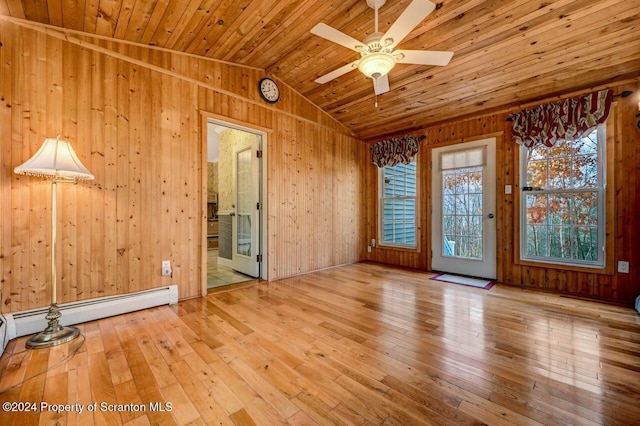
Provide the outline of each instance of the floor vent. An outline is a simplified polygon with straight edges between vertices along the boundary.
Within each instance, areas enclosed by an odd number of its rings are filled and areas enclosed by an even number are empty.
[[[87,300],[58,305],[62,314],[59,322],[65,326],[77,324],[157,306],[176,304],[178,300],[178,289],[176,284],[145,291]],[[47,326],[44,317],[48,311],[48,307],[38,309],[13,313],[5,315],[6,322],[1,320],[0,329],[0,356],[8,341],[14,338],[36,333],[42,331]]]

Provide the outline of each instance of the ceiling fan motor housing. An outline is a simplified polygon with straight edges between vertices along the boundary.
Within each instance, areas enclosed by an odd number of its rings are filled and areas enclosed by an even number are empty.
[[[391,53],[392,49],[391,48],[393,41],[392,39],[381,40],[385,33],[377,32],[371,34],[364,39],[363,43],[367,46],[360,50],[363,57],[364,56],[369,53],[382,52]]]
[[[383,6],[386,2],[386,0],[366,0],[368,6],[373,9],[377,9]]]

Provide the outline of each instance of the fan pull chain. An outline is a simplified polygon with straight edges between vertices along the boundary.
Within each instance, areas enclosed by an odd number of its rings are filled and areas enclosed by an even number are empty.
[[[378,99],[377,101],[378,96],[379,95],[375,94],[375,106],[377,109],[378,105]]]

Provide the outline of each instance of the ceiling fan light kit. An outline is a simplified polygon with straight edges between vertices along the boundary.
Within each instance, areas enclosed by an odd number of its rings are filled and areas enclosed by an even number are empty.
[[[339,68],[316,79],[316,83],[323,84],[341,76],[357,68],[367,77],[373,79],[374,93],[378,95],[389,91],[388,73],[399,63],[423,65],[447,65],[453,56],[452,52],[413,50],[403,51],[395,50],[396,45],[402,41],[410,32],[437,7],[428,0],[413,0],[386,33],[378,32],[378,9],[385,4],[387,0],[366,0],[368,6],[375,10],[375,32],[367,37],[361,42],[342,32],[323,23],[318,24],[312,28],[311,33],[360,53],[360,59]]]
[[[358,69],[367,77],[376,79],[387,75],[396,64],[396,60],[390,53],[382,52],[375,52],[365,56],[358,62]]]

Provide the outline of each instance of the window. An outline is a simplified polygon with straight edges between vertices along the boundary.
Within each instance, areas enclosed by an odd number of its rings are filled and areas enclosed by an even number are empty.
[[[398,164],[392,167],[388,166],[380,169],[381,219],[380,244],[385,245],[416,248],[416,164],[415,160],[409,164]]]
[[[521,183],[522,187],[521,210],[521,259],[537,261],[597,267],[604,267],[605,259],[605,169],[605,126],[601,125],[598,129],[578,140],[558,142],[553,148],[540,144],[530,150],[522,146],[521,155]]]
[[[483,259],[483,170],[486,164],[486,145],[473,148],[446,152],[441,154],[440,165],[442,176],[442,213],[443,235],[442,256],[458,257],[481,260]]]

